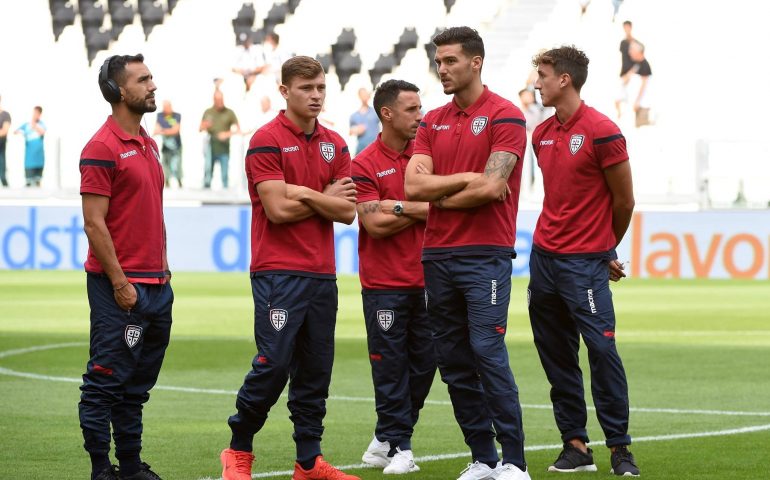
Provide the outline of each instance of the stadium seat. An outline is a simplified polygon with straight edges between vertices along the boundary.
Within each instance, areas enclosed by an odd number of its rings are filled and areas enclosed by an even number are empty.
[[[362,64],[361,60],[358,54],[347,52],[334,62],[337,75],[338,76],[341,88],[343,89],[352,75],[356,73],[360,73]]]
[[[177,0],[167,0],[167,11],[170,15],[177,3]]]
[[[397,58],[392,54],[381,54],[379,58],[374,64],[373,68],[369,69],[369,73],[372,86],[378,85],[382,76],[392,72],[393,68],[398,64]]]
[[[332,62],[332,58],[331,54],[327,53],[317,54],[315,58],[321,65],[325,73],[329,73]]]
[[[444,4],[446,9],[446,13],[449,14],[456,1],[457,0],[444,0]]]
[[[289,0],[287,3],[288,13],[293,14],[298,6],[301,0]]]
[[[350,28],[344,28],[341,32],[337,39],[336,43],[331,45],[333,60],[336,66],[338,64],[339,60],[351,52],[355,47],[356,37],[354,30]]]
[[[235,17],[232,22],[234,27],[239,26],[243,26],[251,28],[254,24],[256,16],[256,12],[254,7],[252,3],[248,2],[243,4]]]
[[[145,35],[145,39],[147,39],[155,26],[162,24],[165,14],[163,8],[155,2],[147,2],[141,3],[140,1],[140,14]]]
[[[263,28],[265,32],[272,32],[277,24],[278,25],[284,23],[289,13],[289,9],[287,3],[277,3],[272,6],[263,22]]]
[[[65,2],[66,3],[57,4],[54,8],[52,15],[53,30],[55,41],[58,41],[59,37],[63,31],[65,27],[69,26],[74,24],[75,17],[76,15],[74,7],[71,3]]]
[[[417,48],[418,36],[415,28],[405,28],[398,41],[394,46],[394,54],[397,64],[400,64],[407,50],[413,48]]]
[[[434,33],[430,38],[430,40],[424,46],[428,58],[430,69],[438,78],[438,73],[436,64],[434,60],[436,51],[436,46],[432,43],[432,39],[444,30],[441,28],[437,28]]]
[[[88,30],[85,36],[88,64],[90,66],[99,51],[108,49],[111,40],[111,36],[110,32],[97,29]]]
[[[109,4],[109,10],[112,27],[112,39],[116,40],[127,24],[128,26],[134,22],[135,14],[133,6],[121,0],[117,1],[111,1]]]
[[[79,9],[81,18],[81,22],[84,32],[86,32],[100,29],[103,25],[105,16],[104,10],[102,4],[94,4],[93,2],[80,0]]]

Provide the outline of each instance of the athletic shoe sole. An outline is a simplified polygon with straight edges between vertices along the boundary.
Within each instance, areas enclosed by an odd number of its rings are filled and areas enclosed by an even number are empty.
[[[390,461],[389,460],[373,454],[367,451],[362,455],[362,461],[367,464],[376,467],[383,468],[389,465]]]
[[[548,467],[548,472],[565,473],[591,472],[596,472],[597,468],[595,464],[587,465],[577,467],[573,469],[560,469],[552,465]]]
[[[621,475],[617,474],[615,474],[614,469],[611,469],[610,472],[611,474],[619,476],[635,477],[639,477],[641,475],[637,474],[635,475],[629,472],[626,472]]]

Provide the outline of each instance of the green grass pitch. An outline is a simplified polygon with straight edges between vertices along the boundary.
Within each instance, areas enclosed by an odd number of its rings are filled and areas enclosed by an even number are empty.
[[[613,286],[618,321],[617,340],[630,383],[632,448],[645,479],[770,479],[770,283],[763,281],[628,280]],[[88,355],[88,313],[83,272],[0,271],[0,479],[88,479],[90,464],[84,451],[77,418],[78,386]],[[167,480],[220,478],[219,452],[229,444],[228,416],[234,412],[235,395],[254,355],[250,286],[247,274],[177,273],[173,281],[176,298],[172,339],[158,384],[145,408],[143,459]],[[367,480],[384,478],[380,471],[360,468],[360,458],[372,435],[375,418],[358,280],[351,276],[338,279],[340,294],[335,363],[323,445],[325,455],[333,464],[355,466],[349,470]],[[549,404],[548,387],[533,345],[526,310],[526,279],[514,279],[507,337],[511,365],[519,387],[523,410],[529,468],[533,480],[559,477],[545,471],[558,452],[560,442]],[[432,480],[454,480],[470,459],[453,416],[444,384],[437,377],[413,439],[414,452],[422,469],[408,478]],[[295,454],[284,396],[272,411],[265,428],[256,436],[254,473],[257,478],[289,479]],[[599,473],[576,474],[582,478],[609,478],[609,456],[593,412],[588,423]],[[589,372],[582,350],[584,372]]]

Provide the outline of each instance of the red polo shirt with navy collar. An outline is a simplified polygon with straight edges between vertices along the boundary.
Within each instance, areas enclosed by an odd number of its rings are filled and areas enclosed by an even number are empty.
[[[309,140],[301,129],[287,118],[283,109],[274,119],[256,131],[250,141],[245,164],[252,207],[251,236],[251,258],[250,271],[255,275],[280,273],[321,278],[336,278],[333,222],[317,215],[295,222],[276,224],[269,221],[256,188],[257,183],[269,180],[281,180],[287,183],[311,188],[320,192],[333,181],[350,176],[350,157],[347,145],[339,134],[322,126],[316,119],[316,127]]]
[[[525,120],[521,111],[509,101],[492,92],[485,85],[483,93],[474,104],[461,110],[454,99],[446,105],[428,113],[420,124],[415,143],[414,153],[432,156],[434,174],[447,175],[463,172],[484,172],[489,157],[492,152],[503,151],[515,154],[518,158],[508,180],[511,194],[502,202],[496,200],[474,208],[464,209],[442,209],[431,205],[427,222],[423,254],[423,260],[447,258],[455,256],[499,254],[515,255],[514,247],[522,166],[521,158],[526,146]]]
[[[386,238],[376,239],[369,235],[359,218],[359,276],[363,288],[370,290],[407,290],[424,288],[424,276],[420,258],[426,223],[420,221]],[[357,187],[357,203],[385,200],[405,200],[404,183],[406,167],[413,152],[414,143],[411,139],[402,153],[385,146],[379,133],[377,139],[356,156],[352,164],[352,177]]]
[[[105,222],[113,242],[117,259],[128,280],[133,283],[165,283],[164,261],[166,248],[163,208],[164,175],[160,164],[157,145],[142,127],[138,136],[129,135],[109,116],[107,120],[86,145],[82,151],[79,164],[81,175],[80,193],[99,195],[109,197],[109,206]],[[85,268],[86,272],[100,274],[105,272],[89,246]]]
[[[581,102],[580,108],[562,125],[555,114],[535,129],[532,140],[538,164],[542,171],[544,190],[543,208],[537,222],[533,241],[534,245],[545,253],[560,254],[587,254],[603,256],[615,248],[616,242],[612,226],[612,196],[603,173],[606,168],[628,160],[625,138],[615,123],[606,116]]]

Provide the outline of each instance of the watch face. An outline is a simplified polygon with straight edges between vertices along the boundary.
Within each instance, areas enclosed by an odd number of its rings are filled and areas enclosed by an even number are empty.
[[[394,205],[393,210],[394,214],[398,215],[402,214],[403,210],[403,205],[399,203],[398,203]]]

